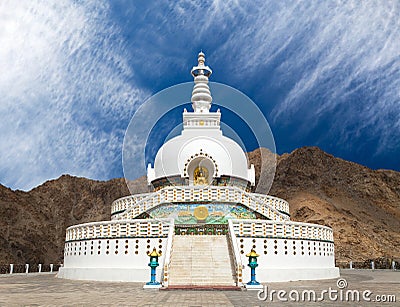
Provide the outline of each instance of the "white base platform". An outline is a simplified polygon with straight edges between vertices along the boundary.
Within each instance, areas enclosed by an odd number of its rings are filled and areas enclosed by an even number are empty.
[[[162,287],[161,283],[160,285],[149,285],[145,284],[143,287],[143,289],[148,289],[157,290],[161,288]]]
[[[69,268],[61,267],[56,277],[68,279],[83,280],[111,281],[124,282],[148,282],[150,278],[150,270],[147,268],[143,269],[135,268]],[[257,279],[260,283],[273,282],[282,282],[302,280],[309,280],[332,279],[340,277],[339,269],[335,267],[333,268],[283,268],[267,269],[257,268]],[[158,280],[160,283],[159,270],[157,272],[157,282]],[[248,282],[245,276],[244,283]]]
[[[246,284],[244,285],[247,291],[248,290],[258,290],[263,289],[263,285],[262,284],[258,285],[250,285]]]
[[[141,269],[137,268],[69,268],[61,267],[56,277],[61,278],[77,280],[85,280],[104,281],[127,282],[148,282],[150,279],[150,269],[148,268]],[[157,272],[157,280],[160,281],[158,277],[159,272]]]
[[[340,277],[339,268],[335,267],[331,268],[280,268],[268,269],[256,268],[256,275],[257,281],[262,282],[283,282],[305,280],[313,280],[332,279]]]

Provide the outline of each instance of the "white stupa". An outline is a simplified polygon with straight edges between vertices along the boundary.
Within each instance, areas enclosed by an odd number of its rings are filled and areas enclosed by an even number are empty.
[[[147,181],[153,192],[128,196],[115,200],[112,205],[111,221],[97,222],[72,226],[67,229],[64,257],[64,265],[57,274],[61,278],[112,281],[148,281],[150,277],[149,256],[152,250],[160,255],[156,278],[164,287],[189,285],[210,286],[244,286],[251,278],[246,255],[252,250],[258,254],[257,281],[262,282],[337,278],[340,272],[335,266],[333,234],[331,227],[290,221],[289,205],[285,200],[267,195],[251,193],[251,188],[255,183],[254,165],[248,165],[246,154],[236,142],[224,136],[220,128],[221,112],[210,112],[212,96],[207,82],[212,72],[205,64],[205,55],[201,52],[198,57],[198,65],[190,70],[195,82],[191,99],[193,112],[183,110],[183,129],[180,135],[169,140],[159,150],[154,161],[154,167],[148,164]]]
[[[154,185],[156,189],[164,184],[159,185],[159,181],[166,178],[181,181],[185,178],[186,182],[182,184],[197,184],[194,181],[194,171],[198,168],[203,169],[208,172],[204,184],[208,185],[221,179],[226,177],[226,179],[237,178],[244,186],[255,185],[255,173],[253,164],[249,169],[246,155],[238,144],[231,139],[223,136],[220,126],[221,113],[219,111],[215,112],[209,112],[212,102],[212,98],[208,84],[208,79],[212,72],[210,68],[204,65],[205,61],[204,53],[200,52],[198,58],[198,66],[193,67],[191,71],[194,78],[195,85],[193,89],[191,101],[192,101],[193,112],[188,112],[184,109],[183,118],[183,130],[180,136],[175,137],[164,144],[159,150],[155,158],[154,169],[149,164],[147,175],[148,183]]]

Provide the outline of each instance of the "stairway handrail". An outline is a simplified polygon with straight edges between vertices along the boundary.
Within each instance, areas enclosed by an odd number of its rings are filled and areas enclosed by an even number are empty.
[[[168,287],[169,281],[169,272],[171,259],[171,255],[173,244],[174,232],[175,230],[174,219],[171,219],[171,223],[168,236],[166,249],[165,253],[164,264],[162,272],[162,284],[164,287]]]
[[[233,252],[235,268],[236,276],[236,282],[238,287],[241,287],[243,284],[243,276],[242,271],[243,267],[240,256],[239,249],[237,245],[236,235],[235,234],[233,226],[231,220],[228,220],[228,234],[230,246],[232,247],[232,252]]]

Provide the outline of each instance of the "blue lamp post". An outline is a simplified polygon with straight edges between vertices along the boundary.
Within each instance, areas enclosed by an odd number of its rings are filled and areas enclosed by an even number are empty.
[[[151,278],[150,282],[147,282],[146,285],[151,286],[160,286],[160,283],[156,281],[156,269],[159,265],[158,261],[158,257],[162,256],[161,255],[161,251],[159,254],[156,250],[156,248],[155,247],[151,253],[149,252],[147,253],[150,258],[150,261],[148,265],[151,269]]]
[[[249,258],[249,261],[248,265],[251,269],[251,280],[246,284],[250,286],[256,286],[261,284],[257,281],[256,282],[256,277],[255,268],[258,267],[257,258],[258,256],[259,258],[259,254],[256,253],[254,249],[251,249],[250,253],[249,253],[245,256]]]

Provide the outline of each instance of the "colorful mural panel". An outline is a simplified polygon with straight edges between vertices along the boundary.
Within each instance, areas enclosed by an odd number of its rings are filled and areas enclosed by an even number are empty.
[[[209,203],[203,204],[185,203],[183,204],[164,204],[148,212],[151,218],[173,218],[176,224],[227,224],[229,219],[255,219],[256,217],[255,213],[251,211],[239,204],[234,205],[221,203]]]

